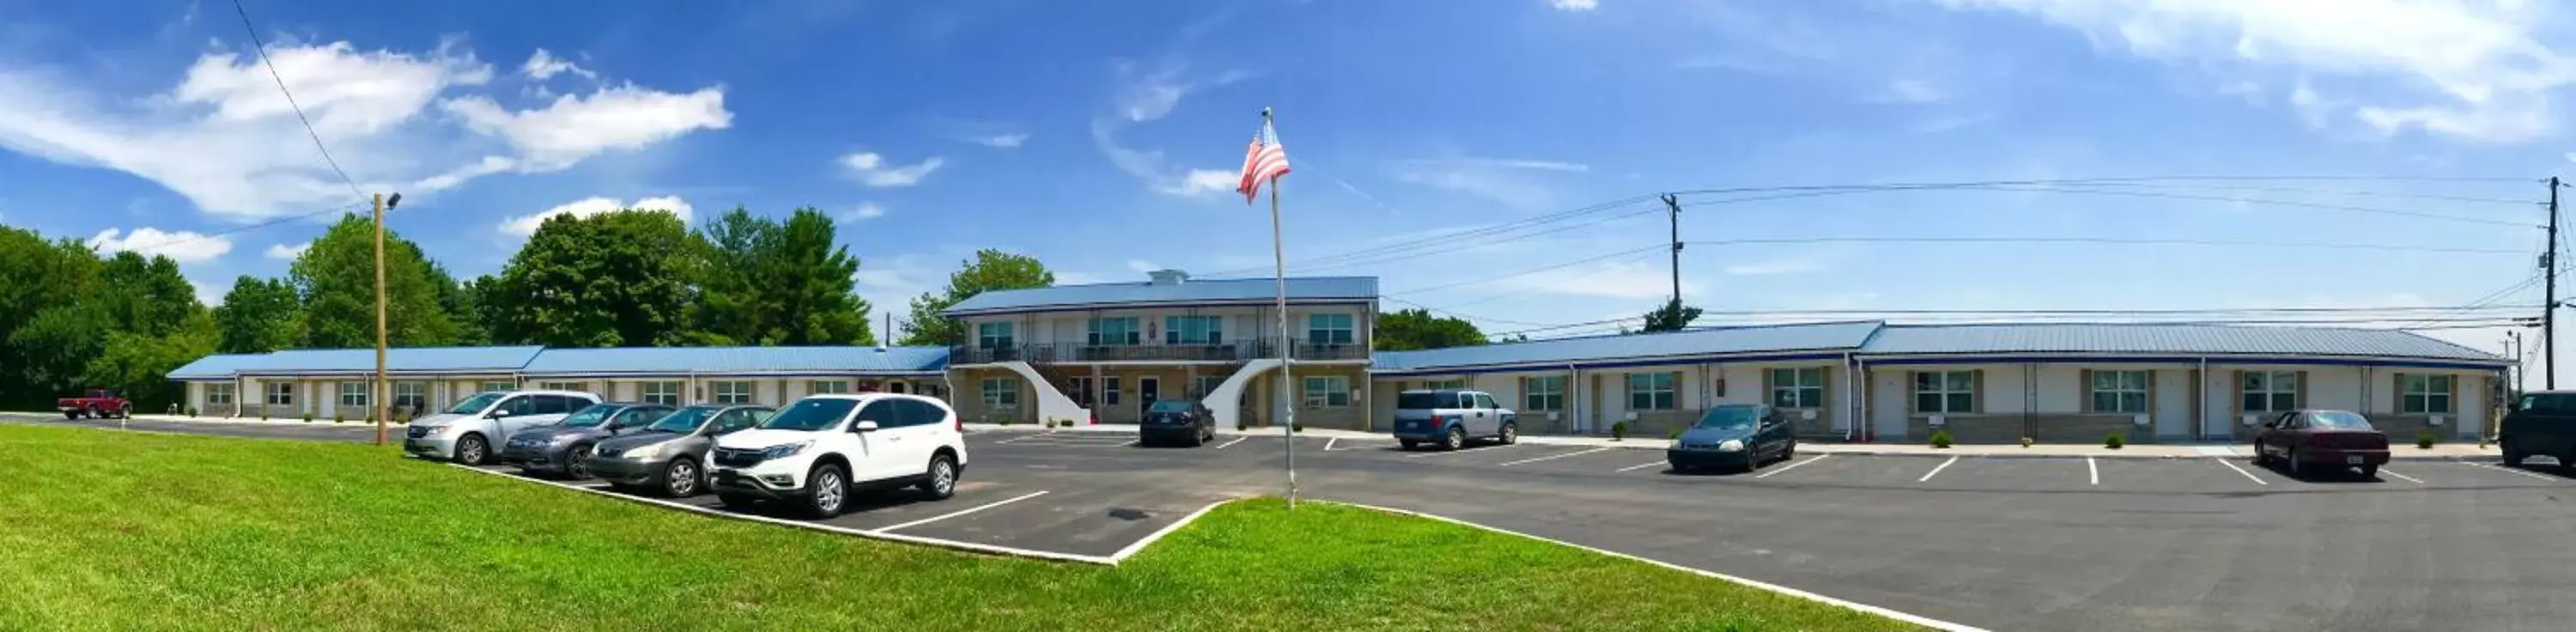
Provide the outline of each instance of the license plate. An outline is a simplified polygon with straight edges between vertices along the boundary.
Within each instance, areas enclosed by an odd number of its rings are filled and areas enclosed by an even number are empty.
[[[2346,461],[2348,465],[2361,465],[2364,461],[2363,457],[2358,455],[2348,455]]]

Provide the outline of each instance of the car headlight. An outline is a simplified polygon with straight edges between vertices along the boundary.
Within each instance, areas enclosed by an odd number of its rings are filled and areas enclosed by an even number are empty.
[[[658,457],[665,443],[655,443],[628,449],[622,452],[622,457],[633,459],[648,459]]]
[[[795,455],[811,445],[812,441],[808,440],[773,446],[763,449],[761,453],[764,459],[777,459]]]
[[[1674,439],[1669,442],[1668,449],[1681,449],[1685,447],[1685,445],[1680,439]]]
[[[1744,446],[1742,440],[1730,439],[1720,443],[1717,448],[1724,452],[1737,452],[1743,450]]]

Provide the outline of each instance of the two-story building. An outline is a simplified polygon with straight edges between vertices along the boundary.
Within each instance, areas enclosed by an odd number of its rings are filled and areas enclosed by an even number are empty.
[[[1152,272],[1148,281],[986,291],[953,305],[943,313],[960,324],[967,339],[950,353],[948,372],[956,408],[969,420],[1137,422],[1149,402],[1172,397],[1204,401],[1222,427],[1276,424],[1293,405],[1300,423],[1314,428],[1370,428],[1368,367],[1377,293],[1374,277],[1287,278],[1285,314],[1276,305],[1279,282],[1274,279],[1193,279],[1177,269]],[[1287,388],[1279,385],[1282,352],[1295,359]]]

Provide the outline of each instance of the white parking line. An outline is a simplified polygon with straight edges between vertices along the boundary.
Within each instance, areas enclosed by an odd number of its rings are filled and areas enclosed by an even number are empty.
[[[1246,440],[1251,437],[1245,436],[1247,437],[1238,437],[1232,440],[1216,446],[1214,449],[1222,449]]]
[[[2460,463],[2471,466],[2507,472],[2537,479],[2546,480],[2555,480],[2554,477],[2543,475],[2514,468],[2501,467],[2482,463],[2463,461],[2459,461]]]
[[[2416,483],[2423,484],[2423,480],[2419,479],[2389,470],[2383,468],[2377,471],[2382,474],[2385,474]]]
[[[1600,447],[1593,449],[1561,454],[1519,460],[1498,464],[1497,467],[1508,466],[1526,463],[1543,461],[1606,451],[1613,449],[1608,447]]]
[[[2222,457],[2211,457],[2212,460],[2221,464],[2236,472],[2259,485],[2264,485],[2269,486],[2267,482],[2230,462],[2229,459]]]
[[[875,532],[885,532],[929,523],[974,513],[998,506],[1043,495],[1049,492],[1042,490],[1020,496],[990,503],[946,514],[871,530]]]
[[[1666,465],[1669,463],[1665,459],[1621,468],[1615,472],[1623,472],[1650,467]]]
[[[2094,457],[2088,456],[2086,460],[2088,468],[2088,473],[2091,485],[2099,485],[2099,477],[2098,466]]]
[[[1033,434],[1002,440],[995,443],[999,444],[1007,444],[1034,438],[1050,437],[1056,433],[1051,432]]]
[[[1785,472],[1800,466],[1822,460],[1830,454],[1819,454],[1811,458],[1774,469],[1767,472],[1756,475],[1755,478],[1765,478]]]
[[[1917,482],[1926,482],[1932,478],[1944,469],[1957,461],[1960,457],[1956,456],[1952,456],[1920,478]]]
[[[1119,447],[1126,447],[1138,445],[1141,441],[1141,439],[1132,439],[1119,445]]]
[[[1335,444],[1337,444],[1339,437],[1334,437],[1328,440],[1327,445],[1322,449],[1325,451],[1330,451],[1334,449]]]
[[[1502,444],[1483,448],[1474,449],[1462,447],[1455,450],[1438,451],[1410,454],[1404,455],[1408,458],[1418,458],[1459,454],[1484,450],[1497,450],[1510,447],[1517,444]]]

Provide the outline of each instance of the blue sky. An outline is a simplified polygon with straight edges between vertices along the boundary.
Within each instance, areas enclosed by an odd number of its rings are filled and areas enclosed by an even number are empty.
[[[2166,182],[2130,191],[2356,206],[2504,221],[2505,225],[2232,201],[2024,191],[1883,192],[1691,207],[1682,220],[1685,240],[1906,236],[2025,236],[2358,243],[2503,250],[2483,253],[2107,244],[1698,244],[1681,262],[1692,303],[1728,310],[2451,306],[2529,278],[2541,215],[2534,204],[2389,197],[2431,195],[2536,202],[2569,163],[2563,98],[2576,80],[2568,13],[2544,3],[2505,1],[2018,0],[1773,2],[1622,1],[1362,2],[1354,0],[1066,3],[1034,1],[763,3],[340,3],[249,0],[250,15],[331,151],[363,189],[406,194],[392,225],[462,276],[496,272],[537,215],[636,205],[685,207],[700,220],[738,205],[772,216],[809,205],[843,216],[843,239],[863,260],[862,289],[883,311],[936,286],[976,247],[1036,254],[1070,282],[1142,279],[1144,268],[1267,274],[1268,215],[1229,191],[1262,106],[1275,107],[1295,171],[1283,181],[1291,273],[1378,275],[1390,296],[1474,316],[1492,332],[1635,315],[1670,290],[1663,255],[1648,250],[1524,276],[1503,274],[1652,246],[1667,237],[1662,215],[1640,205],[1547,225],[1545,234],[1456,250],[1422,238],[1664,191],[1793,185],[2185,175],[2361,175],[2389,180]],[[274,275],[323,225],[309,220],[171,245],[172,240],[345,205],[357,197],[324,165],[270,81],[229,2],[0,2],[0,222],[180,257],[190,278],[215,294],[237,274]],[[1292,265],[1361,248],[1389,248],[1349,266]],[[2502,329],[2431,332],[2493,350]],[[2538,303],[2535,287],[2500,302]]]

